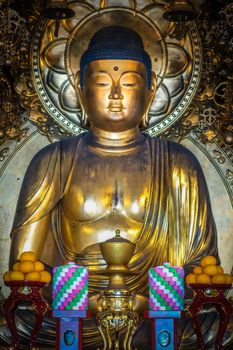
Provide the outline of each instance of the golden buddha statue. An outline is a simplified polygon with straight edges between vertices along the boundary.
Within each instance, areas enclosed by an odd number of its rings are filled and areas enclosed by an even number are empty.
[[[122,236],[136,244],[135,253],[129,264],[130,269],[140,271],[139,275],[133,275],[128,278],[128,287],[138,293],[147,295],[147,272],[150,267],[159,265],[168,260],[171,264],[184,266],[187,273],[197,264],[203,255],[217,255],[217,237],[206,183],[200,166],[193,154],[181,145],[168,141],[151,138],[140,131],[147,125],[148,113],[156,91],[156,77],[152,74],[150,58],[145,51],[140,36],[130,29],[123,27],[105,27],[94,34],[87,50],[82,57],[79,71],[75,77],[76,91],[83,109],[84,123],[89,124],[88,132],[76,137],[71,137],[45,147],[32,160],[26,173],[19,198],[11,236],[10,267],[23,251],[33,251],[49,268],[71,260],[86,266],[93,272],[105,267],[99,243],[113,237],[116,229],[120,230]],[[97,293],[106,286],[107,280],[97,275],[91,275],[89,293]],[[88,335],[90,348],[94,349],[94,333]]]

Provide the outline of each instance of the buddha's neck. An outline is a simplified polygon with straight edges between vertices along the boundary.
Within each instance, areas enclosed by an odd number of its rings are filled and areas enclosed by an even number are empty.
[[[121,153],[130,152],[138,149],[144,141],[145,137],[140,131],[137,127],[126,131],[120,132],[110,132],[101,130],[95,127],[91,127],[89,131],[85,136],[86,143],[95,149],[111,153]]]

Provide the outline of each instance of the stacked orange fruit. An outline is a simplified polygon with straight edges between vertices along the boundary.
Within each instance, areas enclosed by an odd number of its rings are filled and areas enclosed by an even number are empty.
[[[211,284],[209,283],[216,284],[232,284],[233,279],[231,275],[224,272],[223,268],[221,266],[217,265],[217,261],[215,257],[213,256],[206,256],[201,259],[200,266],[197,266],[193,268],[193,272],[187,275],[186,278],[186,283],[189,284]]]
[[[17,261],[13,264],[12,271],[8,271],[4,273],[3,277],[4,281],[21,281],[25,280],[29,281],[46,282],[46,283],[50,282],[51,278],[51,274],[47,271],[45,271],[45,267],[43,263],[39,261],[36,260],[36,256],[33,252],[29,251],[25,252],[23,252],[20,256],[19,261]]]

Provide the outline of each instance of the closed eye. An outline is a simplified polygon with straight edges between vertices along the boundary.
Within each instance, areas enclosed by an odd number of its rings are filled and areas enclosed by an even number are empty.
[[[95,85],[101,87],[107,87],[111,85],[108,83],[96,82]]]
[[[136,83],[122,83],[121,85],[124,87],[131,87],[136,86]]]
[[[141,75],[136,72],[132,71],[128,71],[128,72],[123,73],[121,77],[120,78],[120,83],[122,87],[130,88],[138,86],[143,78]]]

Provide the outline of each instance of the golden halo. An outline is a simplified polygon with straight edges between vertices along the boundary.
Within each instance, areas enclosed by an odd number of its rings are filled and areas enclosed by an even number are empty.
[[[70,82],[75,87],[75,83],[74,79],[79,68],[80,64],[80,60],[83,53],[87,48],[91,38],[94,34],[97,31],[104,27],[115,25],[124,26],[132,29],[140,35],[143,41],[144,47],[151,59],[152,65],[152,71],[156,73],[158,87],[160,85],[166,73],[168,62],[168,57],[166,44],[157,25],[151,21],[148,17],[143,14],[127,8],[119,7],[114,7],[110,8],[107,8],[93,12],[76,25],[68,37],[65,52],[65,66]]]

